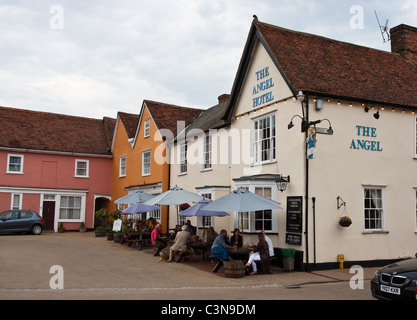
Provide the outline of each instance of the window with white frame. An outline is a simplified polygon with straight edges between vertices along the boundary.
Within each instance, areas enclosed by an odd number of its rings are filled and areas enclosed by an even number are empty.
[[[212,137],[209,133],[208,135],[204,137],[203,153],[203,157],[202,170],[207,170],[212,168]]]
[[[11,206],[11,210],[18,210],[22,209],[22,194],[12,194]]]
[[[88,177],[89,175],[89,161],[87,160],[75,160],[75,177]]]
[[[59,219],[64,220],[78,220],[81,218],[82,202],[82,197],[78,196],[61,196],[60,206],[60,210]]]
[[[150,135],[150,119],[148,119],[144,121],[144,137],[149,137]]]
[[[183,174],[187,173],[187,142],[180,144],[179,149],[179,174]]]
[[[7,169],[7,173],[23,174],[23,164],[24,156],[22,155],[17,155],[9,154],[8,156]]]
[[[147,150],[142,152],[142,176],[147,176],[151,174],[151,150]]]
[[[121,156],[119,162],[119,177],[125,177],[126,175],[126,160],[127,162],[126,156]]]
[[[373,230],[384,230],[384,188],[378,187],[364,187],[364,229],[372,231]]]
[[[235,227],[242,229],[243,225],[243,231],[248,232],[258,232],[262,230],[266,231],[268,233],[274,233],[278,231],[277,222],[277,214],[273,212],[276,210],[258,210],[260,211],[244,212],[236,213],[235,220]],[[248,186],[242,185],[237,185],[237,187],[242,187],[258,195],[272,200],[277,201],[276,195],[277,197],[275,182],[267,182],[263,181],[262,183],[257,182]]]
[[[255,230],[258,231],[264,230],[267,231],[272,231],[272,210],[260,210],[255,212],[254,220],[255,224]],[[271,199],[272,193],[272,189],[269,187],[255,187],[255,194],[256,194],[265,198],[270,199]]]
[[[253,120],[253,158],[254,164],[260,164],[272,162],[276,159],[276,131],[275,114]]]
[[[209,216],[205,216],[207,217],[198,217],[197,221],[199,229],[200,228],[207,228],[213,225],[213,217]],[[206,199],[211,200],[212,198],[212,194],[210,193],[202,193],[201,196]]]

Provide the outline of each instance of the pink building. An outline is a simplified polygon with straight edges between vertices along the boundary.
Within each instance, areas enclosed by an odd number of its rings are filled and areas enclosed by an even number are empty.
[[[87,228],[94,228],[94,211],[106,206],[110,196],[112,155],[110,149],[115,123],[115,119],[105,118],[101,120],[11,108],[0,107],[0,212],[11,209],[24,209],[37,211],[44,218],[48,229],[57,231],[59,224],[63,223],[66,230],[76,230],[83,221]]]

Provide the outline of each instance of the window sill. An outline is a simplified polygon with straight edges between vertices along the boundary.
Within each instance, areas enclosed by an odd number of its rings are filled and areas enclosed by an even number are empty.
[[[23,175],[23,172],[19,172],[7,171],[6,174],[10,174]]]
[[[205,172],[214,170],[211,168],[203,168],[205,169],[201,169],[200,172]]]
[[[179,176],[187,175],[188,173],[189,172],[185,172],[183,173],[178,173],[178,177]]]
[[[82,178],[87,179],[90,177],[88,176],[74,176],[74,178]]]
[[[390,232],[386,230],[366,230],[361,232],[363,233],[361,234],[387,234]]]

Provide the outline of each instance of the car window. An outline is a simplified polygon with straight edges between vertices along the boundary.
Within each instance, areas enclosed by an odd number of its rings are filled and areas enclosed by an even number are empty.
[[[33,213],[31,212],[21,212],[21,219],[28,219],[32,218]]]
[[[6,213],[6,214],[2,216],[2,220],[3,219],[11,220],[18,219],[18,215],[19,213],[15,211],[11,211],[13,212]]]

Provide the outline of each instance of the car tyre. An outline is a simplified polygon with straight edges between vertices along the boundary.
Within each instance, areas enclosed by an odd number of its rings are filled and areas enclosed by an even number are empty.
[[[32,234],[37,235],[41,234],[43,229],[42,226],[37,224],[38,225],[34,225],[32,228]]]

